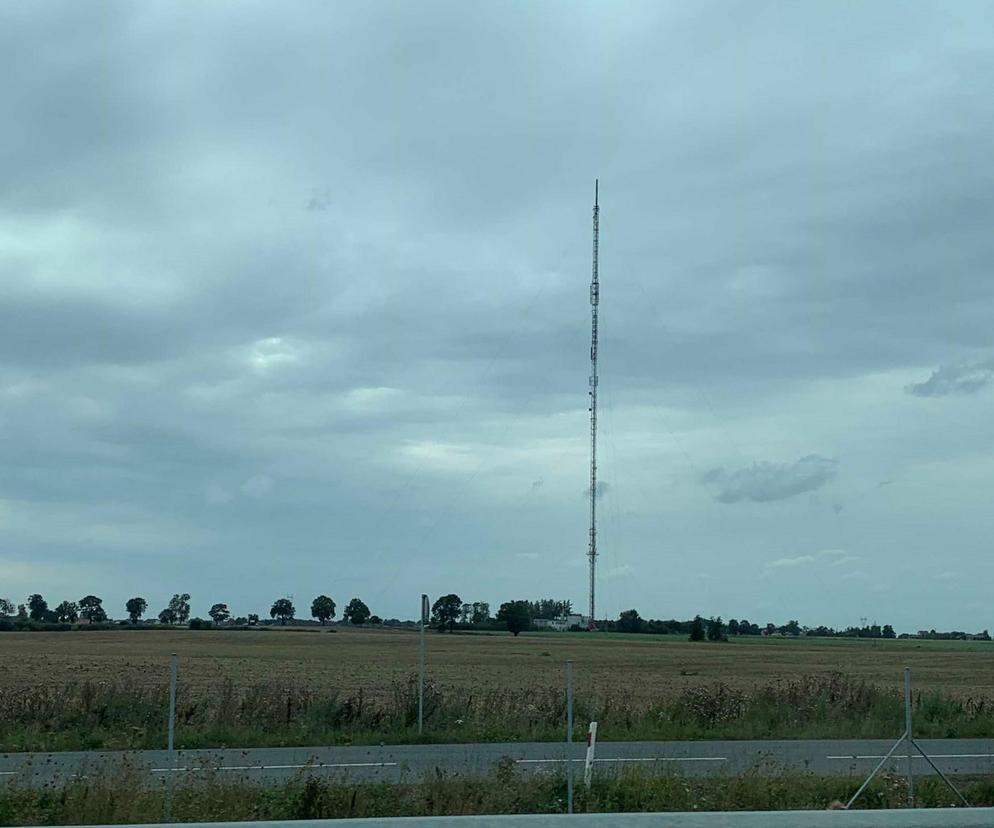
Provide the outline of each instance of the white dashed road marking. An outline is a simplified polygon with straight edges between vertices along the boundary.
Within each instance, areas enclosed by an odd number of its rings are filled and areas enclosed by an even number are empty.
[[[319,764],[309,763],[305,764],[271,765],[229,766],[223,766],[215,768],[203,767],[150,768],[151,772],[156,773],[183,772],[211,770],[228,771],[268,770],[285,769],[302,769],[376,767],[393,767],[398,765],[394,762],[379,763],[371,762],[369,763],[341,763],[335,764],[323,763]]]

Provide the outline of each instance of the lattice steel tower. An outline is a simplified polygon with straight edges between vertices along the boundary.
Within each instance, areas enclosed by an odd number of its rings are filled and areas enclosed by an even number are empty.
[[[590,519],[588,555],[589,561],[589,627],[595,628],[595,573],[597,553],[596,504],[597,494],[597,404],[598,382],[598,320],[599,294],[598,259],[599,233],[599,201],[598,197],[599,183],[595,179],[595,200],[592,219],[593,235],[592,258],[592,277],[590,289],[591,317],[591,345],[590,349],[591,371],[589,380],[591,453],[590,458]]]

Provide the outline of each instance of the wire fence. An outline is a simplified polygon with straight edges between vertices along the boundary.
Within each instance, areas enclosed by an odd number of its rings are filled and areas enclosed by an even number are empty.
[[[135,673],[64,682],[0,684],[0,751],[26,751],[78,749],[157,749],[166,747],[171,721],[177,747],[327,745],[357,743],[551,741],[563,738],[568,715],[564,671],[544,674],[542,683],[522,683],[517,675],[449,683],[434,676],[429,660],[423,691],[423,729],[419,732],[419,678],[416,670],[388,673],[373,687],[350,680],[308,682],[296,673],[282,674],[277,662],[268,681],[248,681],[220,674],[210,680],[179,657],[173,715],[170,719],[170,662],[168,657]],[[905,707],[900,685],[882,686],[834,673],[815,674],[740,687],[710,680],[679,689],[653,687],[651,682],[622,682],[608,690],[584,682],[584,662],[575,663],[574,738],[583,740],[588,722],[598,721],[603,740],[820,739],[891,738],[905,729]],[[910,698],[919,737],[988,737],[994,732],[994,699],[985,696],[947,697],[931,691],[913,691]]]
[[[951,699],[914,691],[906,669],[903,692],[853,680],[836,673],[777,681],[745,690],[716,682],[682,690],[676,697],[658,697],[648,687],[615,695],[575,692],[573,677],[583,666],[566,661],[558,686],[440,686],[428,673],[422,686],[417,673],[402,675],[372,695],[362,687],[300,684],[293,676],[246,684],[221,675],[215,680],[184,676],[182,660],[175,657],[136,676],[21,686],[0,686],[0,751],[48,751],[90,749],[193,749],[197,748],[477,742],[582,742],[591,730],[584,780],[590,783],[594,749],[593,736],[613,741],[802,738],[900,738],[869,777],[899,759],[906,763],[909,804],[914,802],[914,758],[924,759],[961,801],[966,802],[918,741],[927,736],[990,736],[994,731],[994,703],[987,698]],[[572,764],[567,765],[572,800]],[[865,784],[853,796],[850,804],[865,790]]]

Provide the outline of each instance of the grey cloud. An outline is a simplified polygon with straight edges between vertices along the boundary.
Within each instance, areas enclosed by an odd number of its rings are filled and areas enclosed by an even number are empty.
[[[603,473],[618,484],[605,511],[605,550],[641,573],[659,567],[657,538],[696,551],[714,598],[734,605],[742,590],[720,577],[747,547],[832,547],[841,526],[874,538],[894,517],[842,490],[843,513],[769,520],[757,510],[727,510],[703,498],[682,502],[687,469],[721,465],[723,456],[768,456],[771,435],[788,431],[844,462],[862,487],[930,461],[953,467],[963,447],[990,443],[993,418],[976,418],[971,439],[947,440],[963,423],[931,419],[894,429],[904,416],[948,416],[894,393],[894,377],[937,359],[967,366],[991,348],[994,187],[987,169],[994,128],[989,112],[994,64],[986,4],[784,4],[759,0],[679,6],[634,0],[621,12],[603,5],[314,2],[244,6],[200,4],[177,16],[164,4],[0,3],[0,63],[7,127],[0,137],[0,543],[31,559],[80,560],[80,547],[42,535],[61,515],[102,526],[118,503],[157,522],[145,533],[162,547],[137,561],[108,555],[108,569],[183,588],[190,572],[221,594],[237,561],[246,602],[327,577],[327,561],[354,561],[348,588],[377,597],[378,615],[407,613],[407,588],[516,593],[542,583],[559,584],[558,562],[580,549],[573,599],[583,603],[587,437],[590,205],[592,178],[601,176]],[[715,471],[708,483],[720,502],[777,500],[825,485],[835,462],[820,457]],[[548,548],[526,575],[509,569],[497,588],[479,578],[492,559],[453,564],[483,545],[498,559]],[[930,503],[933,530],[959,526],[976,487]],[[649,577],[627,580],[622,605],[666,613]],[[984,560],[985,532],[957,530],[958,555]],[[893,486],[887,507],[914,510],[922,489]],[[545,481],[511,521],[501,504]],[[912,526],[899,553],[904,560],[928,545]],[[965,390],[976,376],[919,382]],[[433,515],[417,557],[409,533]],[[431,467],[431,450],[465,462]],[[25,511],[16,544],[3,528]],[[403,454],[410,446],[427,447],[424,463]],[[157,527],[184,526],[183,543]],[[120,573],[104,586],[129,594]],[[355,550],[384,550],[377,564]]]
[[[714,498],[721,503],[733,503],[741,501],[766,502],[782,500],[807,492],[818,490],[835,475],[838,461],[816,455],[808,455],[792,463],[760,461],[748,467],[731,471],[720,468],[711,470],[702,477],[702,482],[716,489]]]
[[[918,397],[938,397],[952,395],[967,395],[974,394],[988,386],[994,381],[994,359],[979,362],[944,365],[935,370],[925,381],[907,386],[907,392]]]

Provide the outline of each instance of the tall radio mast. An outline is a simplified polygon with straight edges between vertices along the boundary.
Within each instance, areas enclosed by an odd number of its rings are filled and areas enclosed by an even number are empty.
[[[598,181],[595,180],[595,202],[593,208],[593,216],[592,277],[590,289],[591,317],[592,322],[590,355],[591,363],[591,373],[589,378],[591,451],[590,458],[590,519],[588,556],[589,560],[589,627],[595,628],[595,570],[597,554],[596,516],[597,481],[597,402],[598,380],[598,317],[599,295],[598,261],[599,227]]]

